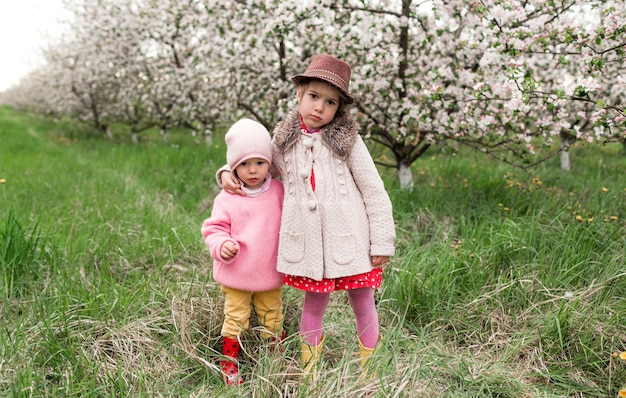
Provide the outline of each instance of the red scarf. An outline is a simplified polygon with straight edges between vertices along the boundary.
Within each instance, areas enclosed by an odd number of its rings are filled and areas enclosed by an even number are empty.
[[[303,121],[301,116],[300,115],[301,130],[303,133],[310,134],[316,133],[321,131],[320,129],[316,130],[311,130],[307,129]],[[315,191],[315,176],[313,167],[312,166],[311,171],[310,179],[312,190]],[[313,148],[310,149],[313,150]]]

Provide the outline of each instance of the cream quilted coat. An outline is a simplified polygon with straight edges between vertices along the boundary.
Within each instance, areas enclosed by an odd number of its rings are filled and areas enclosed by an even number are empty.
[[[285,192],[281,225],[277,270],[288,275],[304,276],[317,280],[353,275],[367,272],[372,269],[370,256],[392,256],[394,252],[395,229],[391,202],[369,152],[358,133],[358,126],[348,114],[339,115],[318,134],[307,134],[301,130],[298,111],[294,111],[275,128],[273,135],[274,150],[273,164],[283,181]],[[312,167],[315,175],[316,189],[312,190],[310,179]]]

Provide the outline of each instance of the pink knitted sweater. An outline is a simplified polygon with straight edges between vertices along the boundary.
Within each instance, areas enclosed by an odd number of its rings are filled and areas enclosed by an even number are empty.
[[[201,230],[203,238],[214,260],[213,269],[214,280],[220,284],[235,289],[250,291],[266,291],[282,286],[284,276],[276,270],[278,245],[283,197],[283,184],[273,178],[269,190],[256,197],[249,197],[221,191],[214,201],[211,217],[204,221]],[[220,253],[221,246],[228,240],[233,241],[241,248],[236,256],[229,260],[221,258]]]

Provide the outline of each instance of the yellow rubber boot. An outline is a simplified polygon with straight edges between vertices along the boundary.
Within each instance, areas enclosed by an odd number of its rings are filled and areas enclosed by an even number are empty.
[[[311,378],[312,380],[316,380],[318,375],[318,366],[321,358],[325,336],[321,336],[323,337],[317,346],[312,346],[301,340],[301,365],[303,372],[303,376],[306,378]]]
[[[369,367],[371,365],[370,361],[374,355],[374,358],[378,351],[380,344],[377,344],[375,348],[370,348],[364,347],[360,339],[357,337],[359,345],[360,365],[362,372],[360,379],[367,379],[376,378],[377,376],[376,372],[370,372]],[[379,337],[379,341],[380,341],[382,337]]]

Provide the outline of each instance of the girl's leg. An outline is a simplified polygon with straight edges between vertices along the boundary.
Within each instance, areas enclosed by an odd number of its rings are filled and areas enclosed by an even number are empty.
[[[225,298],[224,309],[225,319],[222,327],[223,345],[223,352],[224,358],[221,362],[221,367],[226,385],[229,386],[241,384],[243,381],[239,373],[238,361],[237,361],[240,348],[238,337],[241,332],[249,327],[251,293],[250,292],[229,288],[225,286],[220,286]]]
[[[374,296],[374,289],[368,288],[360,288],[347,291],[350,304],[355,315],[357,334],[363,346],[369,348],[374,348],[378,342],[379,336],[379,325]]]
[[[300,333],[305,343],[312,346],[316,346],[322,341],[323,331],[323,319],[330,297],[330,293],[325,293],[305,292],[304,301],[300,324]]]
[[[282,287],[280,287],[272,290],[259,292],[254,292],[252,296],[252,300],[259,324],[265,329],[260,332],[262,337],[266,338],[279,337],[282,326],[283,318]]]
[[[251,292],[230,288],[223,285],[219,287],[224,295],[224,321],[221,332],[222,336],[236,339],[242,331],[247,330],[249,326],[249,320],[251,312],[250,304],[252,296]]]

